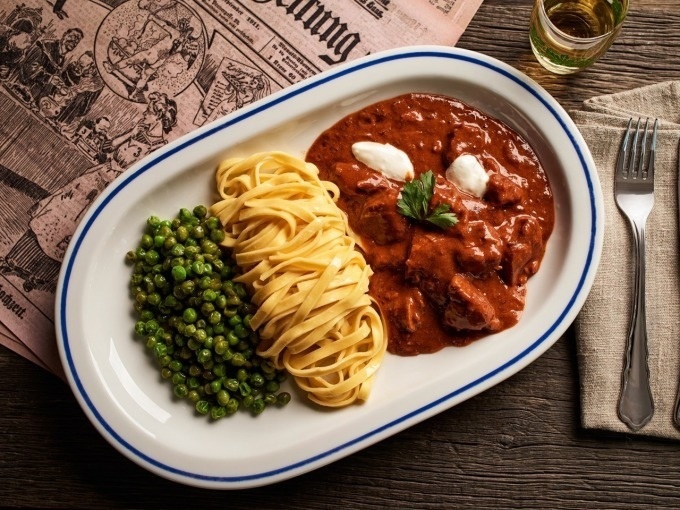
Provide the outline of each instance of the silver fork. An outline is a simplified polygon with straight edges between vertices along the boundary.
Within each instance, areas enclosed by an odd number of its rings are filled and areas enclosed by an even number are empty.
[[[634,257],[635,265],[632,308],[627,341],[626,357],[618,409],[619,418],[631,429],[637,431],[649,422],[655,411],[649,381],[649,377],[645,297],[645,230],[646,220],[654,204],[654,164],[658,122],[655,119],[650,141],[648,141],[649,129],[649,118],[644,123],[638,118],[635,128],[630,118],[626,133],[621,144],[616,165],[615,188],[616,204],[629,221],[634,241]]]

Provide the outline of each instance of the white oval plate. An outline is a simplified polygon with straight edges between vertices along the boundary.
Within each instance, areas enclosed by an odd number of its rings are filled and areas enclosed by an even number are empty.
[[[121,175],[102,194],[79,225],[65,257],[57,291],[56,328],[61,356],[71,387],[88,418],[113,446],[138,464],[159,475],[189,485],[225,489],[253,487],[284,480],[338,460],[474,396],[519,371],[545,352],[571,325],[592,284],[602,248],[603,217],[601,191],[590,152],[569,116],[547,92],[519,71],[482,54],[447,47],[421,46],[382,52],[331,70],[277,93],[198,130],[157,151]],[[189,403],[172,399],[172,391],[133,332],[134,321],[127,285],[131,269],[124,263],[125,253],[137,244],[147,216],[173,217],[180,208],[214,201],[214,169],[222,158],[264,150],[284,150],[301,156],[322,131],[347,114],[379,100],[414,91],[446,94],[460,99],[511,125],[531,143],[547,170],[555,196],[556,222],[540,272],[530,280],[525,313],[517,326],[462,348],[447,348],[435,354],[412,357],[386,356],[368,403],[338,410],[321,410],[296,397],[285,409],[269,409],[257,418],[244,413],[216,422],[195,415]]]

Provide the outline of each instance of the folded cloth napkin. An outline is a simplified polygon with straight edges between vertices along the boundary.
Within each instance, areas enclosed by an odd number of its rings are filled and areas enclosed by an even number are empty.
[[[587,428],[633,433],[618,417],[617,410],[628,328],[633,278],[632,238],[628,224],[614,202],[614,172],[617,153],[629,118],[647,117],[660,119],[655,168],[655,203],[647,222],[646,272],[646,296],[650,377],[655,413],[650,422],[636,433],[651,436],[680,439],[680,430],[674,423],[672,418],[680,377],[680,277],[677,182],[678,176],[678,144],[680,137],[680,81],[656,84],[621,93],[593,98],[584,102],[581,110],[570,112],[592,153],[602,186],[605,214],[604,245],[600,266],[591,292],[575,323],[580,381],[582,425]]]

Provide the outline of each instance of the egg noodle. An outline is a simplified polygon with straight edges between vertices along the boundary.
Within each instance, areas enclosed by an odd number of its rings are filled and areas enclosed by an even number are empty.
[[[262,152],[243,158],[227,159],[220,164],[216,173],[217,185],[222,200],[212,206],[210,212],[221,221],[226,233],[224,245],[233,249],[236,262],[244,272],[237,280],[246,284],[258,309],[250,321],[261,337],[258,353],[290,373],[299,387],[306,392],[311,400],[325,406],[340,407],[368,398],[375,374],[385,354],[387,342],[383,320],[368,292],[371,269],[349,235],[346,216],[335,204],[340,191],[335,184],[319,180],[317,166],[283,152]]]

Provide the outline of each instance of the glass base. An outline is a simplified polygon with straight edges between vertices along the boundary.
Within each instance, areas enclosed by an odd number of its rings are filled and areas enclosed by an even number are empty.
[[[534,45],[532,40],[531,47],[533,52],[537,60],[544,68],[553,73],[556,74],[564,75],[576,73],[587,68],[585,67],[576,67],[568,66],[561,64],[556,64],[543,55]]]

